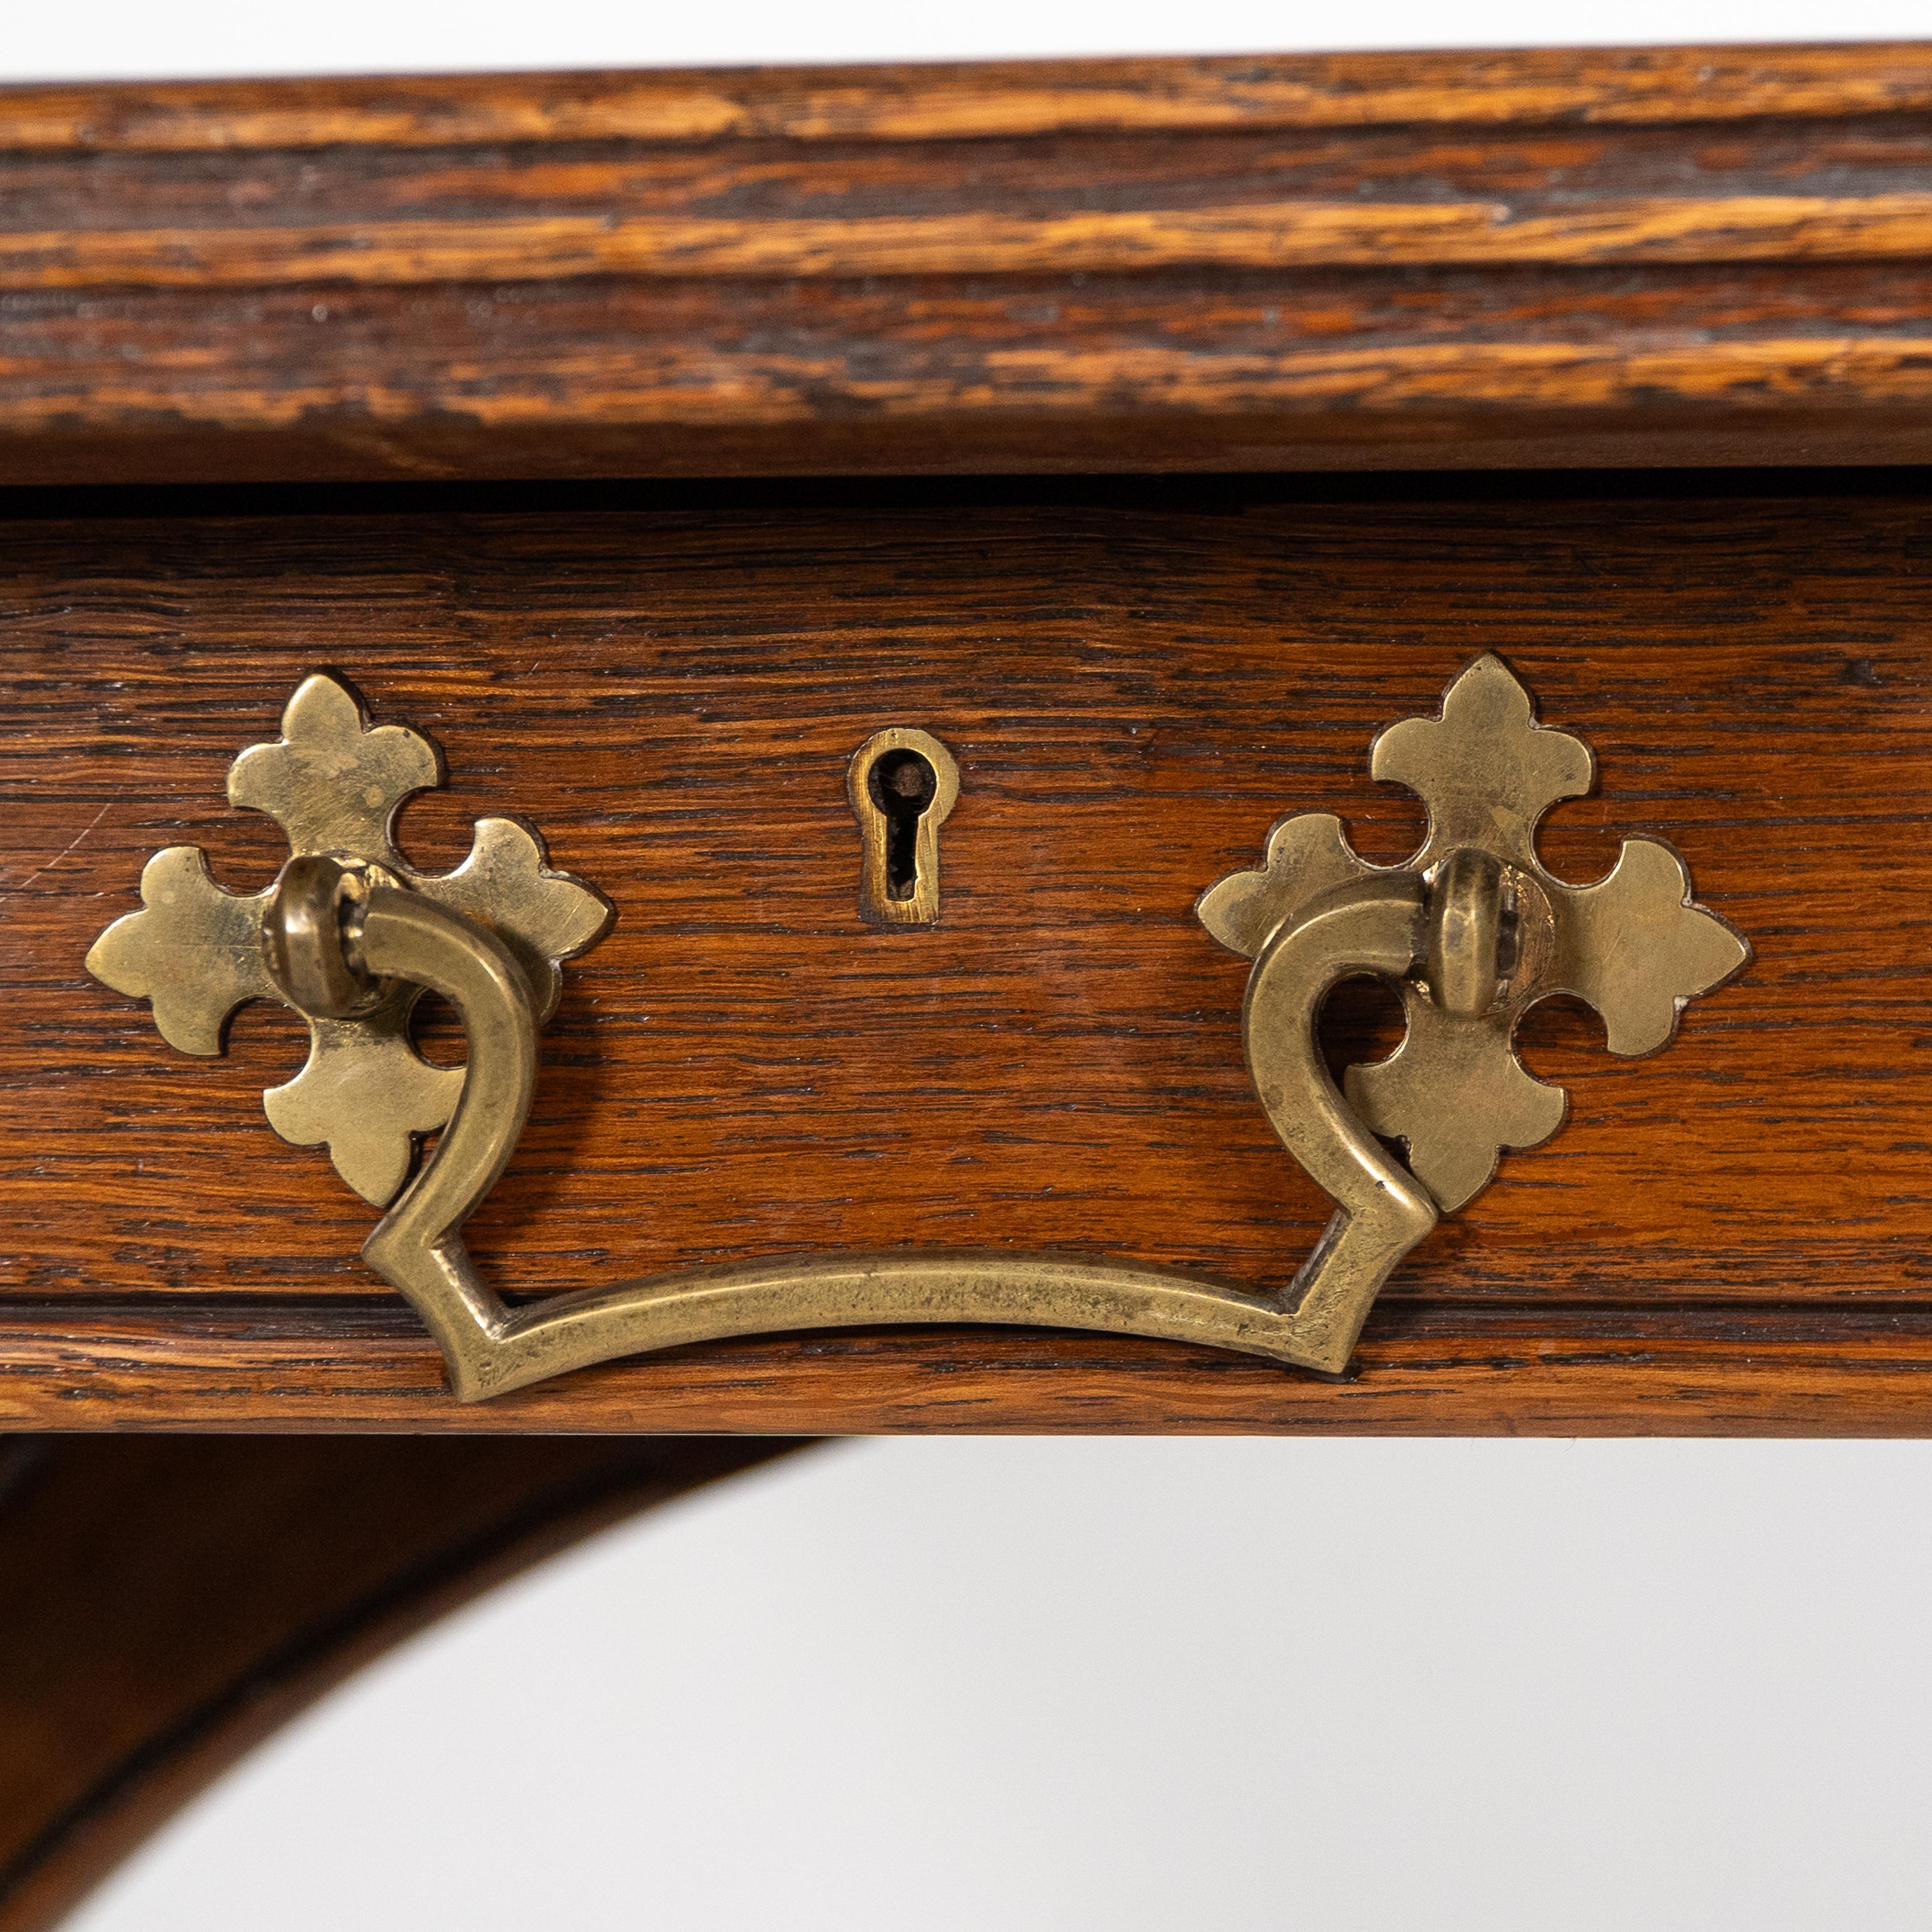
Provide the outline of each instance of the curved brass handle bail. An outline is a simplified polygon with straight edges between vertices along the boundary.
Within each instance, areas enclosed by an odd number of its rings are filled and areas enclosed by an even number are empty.
[[[1339,1204],[1327,1229],[1286,1292],[1295,1342],[1290,1360],[1335,1373],[1346,1367],[1373,1300],[1394,1268],[1437,1224],[1438,1208],[1425,1190],[1388,1155],[1343,1099],[1329,1074],[1317,1041],[1316,1024],[1322,1000],[1340,980],[1365,974],[1400,980],[1415,965],[1422,944],[1426,913],[1420,881],[1407,874],[1335,892],[1279,932],[1262,950],[1250,976],[1244,1007],[1244,1040],[1252,1080],[1275,1132],[1305,1172]]]
[[[479,1278],[459,1235],[463,1222],[499,1180],[515,1150],[533,1097],[537,1057],[536,1003],[526,977],[506,947],[476,922],[405,891],[376,886],[368,892],[357,950],[363,967],[376,976],[409,980],[437,992],[454,1006],[466,1031],[470,1052],[464,1087],[453,1116],[416,1178],[363,1244],[364,1258],[417,1307],[454,1370],[502,1332],[509,1311]]]
[[[352,950],[367,974],[430,986],[454,1005],[470,1040],[469,1070],[455,1114],[418,1175],[364,1244],[364,1258],[417,1307],[446,1355],[458,1394],[471,1400],[620,1354],[773,1329],[936,1321],[1018,1322],[1136,1333],[1239,1348],[1331,1372],[1345,1368],[1370,1305],[1390,1270],[1436,1223],[1434,1205],[1357,1120],[1330,1080],[1314,1040],[1314,1017],[1329,986],[1355,973],[1402,974],[1414,960],[1422,914],[1418,889],[1396,881],[1324,904],[1273,940],[1252,976],[1245,1016],[1250,1068],[1288,1150],[1340,1204],[1322,1241],[1285,1292],[1263,1296],[1160,1270],[968,1253],[876,1256],[704,1270],[566,1295],[513,1312],[480,1280],[459,1231],[508,1165],[532,1097],[536,1061],[535,1003],[509,952],[477,923],[405,891],[370,887]]]
[[[1401,974],[1415,958],[1422,914],[1419,890],[1405,880],[1336,895],[1274,938],[1252,976],[1245,1016],[1250,1066],[1278,1131],[1292,1153],[1340,1204],[1322,1242],[1285,1292],[1261,1295],[1164,1270],[1005,1255],[927,1251],[703,1269],[568,1294],[513,1311],[481,1280],[460,1239],[460,1227],[508,1166],[531,1104],[536,1062],[536,1000],[508,949],[476,922],[405,890],[342,879],[332,861],[292,862],[266,924],[272,960],[347,1006],[364,1003],[395,980],[430,988],[452,1004],[469,1038],[468,1067],[454,1114],[419,1173],[364,1243],[364,1258],[416,1306],[443,1351],[458,1395],[472,1400],[616,1355],[729,1336],[807,1328],[925,1322],[1002,1322],[1100,1329],[1234,1348],[1332,1372],[1344,1368],[1370,1306],[1389,1271],[1436,1222],[1434,1206],[1357,1120],[1330,1080],[1314,1040],[1314,1017],[1329,986],[1354,973]],[[318,944],[338,950],[326,967],[314,953]]]

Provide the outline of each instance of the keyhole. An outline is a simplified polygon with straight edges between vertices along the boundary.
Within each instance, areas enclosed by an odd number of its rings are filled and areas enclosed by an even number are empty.
[[[958,766],[946,746],[928,732],[897,725],[876,733],[857,748],[847,770],[847,791],[861,832],[859,909],[861,918],[874,926],[902,928],[932,926],[940,917],[940,831],[956,804],[959,792]]]
[[[902,748],[887,752],[874,764],[868,776],[868,790],[886,821],[886,867],[887,896],[897,902],[914,898],[918,880],[917,846],[920,820],[930,807],[938,792],[937,776],[931,763],[916,751]]]

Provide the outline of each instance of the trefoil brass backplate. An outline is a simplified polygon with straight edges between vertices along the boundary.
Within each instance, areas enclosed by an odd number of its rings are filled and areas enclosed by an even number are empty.
[[[1514,1051],[1515,1027],[1537,1000],[1568,992],[1603,1013],[1612,1053],[1646,1054],[1669,1040],[1684,1004],[1742,970],[1750,950],[1728,923],[1694,903],[1684,862],[1662,841],[1632,838],[1604,880],[1578,887],[1552,876],[1535,853],[1534,827],[1551,805],[1592,787],[1594,762],[1579,740],[1537,724],[1527,694],[1499,658],[1482,657],[1451,683],[1438,716],[1392,724],[1373,741],[1370,771],[1420,793],[1430,814],[1424,847],[1406,866],[1378,868],[1357,856],[1334,815],[1305,812],[1276,825],[1260,868],[1228,876],[1201,896],[1198,916],[1216,940],[1252,960],[1242,1029],[1252,1083],[1278,1137],[1337,1205],[1327,1232],[1292,1279],[1272,1292],[1126,1263],[970,1250],[848,1252],[705,1268],[508,1306],[483,1279],[460,1240],[461,1226],[512,1160],[535,1089],[538,1030],[559,998],[559,963],[593,944],[611,914],[594,888],[549,868],[536,833],[514,820],[483,819],[466,864],[440,877],[410,867],[391,836],[402,800],[442,776],[436,748],[404,726],[372,726],[346,682],[325,673],[305,679],[286,707],[280,740],[243,752],[230,772],[230,800],[276,818],[292,852],[274,884],[250,896],[224,892],[194,846],[159,852],[142,873],[143,908],[111,925],[88,955],[90,970],[116,990],[150,1000],[163,1037],[189,1053],[219,1053],[228,1014],[248,998],[278,998],[305,1015],[313,1037],[308,1066],[264,1103],[284,1138],[328,1146],[345,1180],[387,1212],[362,1250],[375,1270],[411,1300],[442,1349],[456,1396],[472,1401],[626,1354],[756,1333],[855,1325],[993,1322],[1102,1330],[1238,1349],[1331,1374],[1346,1370],[1371,1304],[1393,1269],[1430,1229],[1489,1181],[1502,1150],[1533,1148],[1561,1124],[1565,1096],[1527,1073]],[[863,746],[848,777],[854,810],[876,812],[866,860],[878,922],[925,922],[937,911],[937,826],[957,792],[957,770],[937,740],[899,730]],[[1316,1035],[1322,1000],[1340,979],[1364,973],[1401,985],[1408,1030],[1394,1055],[1331,1081]],[[428,988],[454,1004],[469,1042],[464,1069],[430,1067],[410,1043],[410,1010]],[[890,757],[910,773],[898,800],[871,783]],[[416,1139],[440,1129],[434,1150],[409,1179]]]

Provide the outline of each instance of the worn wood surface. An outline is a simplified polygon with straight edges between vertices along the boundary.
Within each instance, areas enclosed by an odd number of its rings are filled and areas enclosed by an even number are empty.
[[[1921,1430],[1932,1349],[1926,1063],[1932,502],[1908,479],[1830,493],[1814,478],[1711,498],[1538,488],[1327,500],[1252,484],[768,492],[760,503],[631,500],[345,513],[14,520],[0,530],[7,850],[0,1042],[0,1420],[15,1427],[866,1430],[888,1428]],[[454,864],[479,813],[518,811],[618,906],[615,931],[568,975],[520,1153],[472,1226],[475,1250],[508,1292],[542,1294],[697,1262],[848,1246],[974,1245],[1120,1256],[1270,1283],[1306,1255],[1328,1206],[1275,1142],[1246,1081],[1238,1018],[1246,966],[1207,938],[1191,905],[1290,810],[1340,811],[1367,856],[1399,860],[1420,826],[1415,801],[1368,781],[1368,740],[1492,647],[1600,758],[1600,795],[1558,808],[1542,843],[1559,875],[1600,877],[1626,832],[1667,836],[1757,952],[1744,980],[1690,1009],[1678,1041],[1651,1060],[1610,1060],[1593,1016],[1558,1006],[1533,1016],[1526,1056],[1572,1094],[1568,1125],[1423,1246],[1384,1295],[1350,1384],[1154,1343],[969,1332],[773,1340],[624,1364],[459,1411],[411,1314],[356,1258],[372,1217],[315,1153],[287,1148],[265,1125],[259,1095],[300,1064],[293,1016],[250,1008],[220,1061],[179,1056],[80,963],[159,845],[199,842],[226,884],[251,890],[279,862],[275,827],[224,802],[230,758],[268,736],[298,676],[328,662],[444,743],[452,783],[406,808],[403,841],[420,865]],[[860,920],[846,759],[888,723],[930,729],[958,756],[963,789],[944,836],[943,921],[932,932],[877,932]],[[1336,1052],[1360,1058],[1390,1037],[1372,999],[1336,1016]]]
[[[855,472],[1924,460],[1932,445],[1926,236],[1932,229],[1931,44],[1408,55],[0,89],[0,454],[13,481]]]
[[[170,1814],[245,1751],[377,1654],[479,1592],[593,1530],[780,1452],[784,1444],[673,1442],[41,1438],[0,1447],[0,1932],[42,1932]]]

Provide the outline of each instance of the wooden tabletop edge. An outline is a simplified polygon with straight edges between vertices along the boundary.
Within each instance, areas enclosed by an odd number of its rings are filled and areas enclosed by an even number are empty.
[[[1518,49],[857,65],[20,84],[0,88],[0,152],[152,152],[616,140],[680,144],[747,137],[814,142],[892,142],[1003,138],[1072,133],[1358,128],[1415,124],[1665,123],[1922,111],[1932,105],[1932,40],[1840,44]]]

